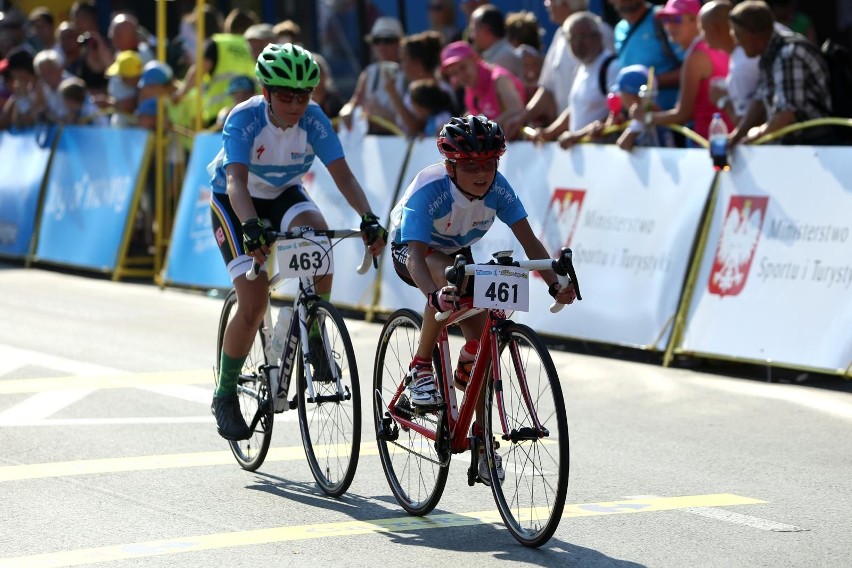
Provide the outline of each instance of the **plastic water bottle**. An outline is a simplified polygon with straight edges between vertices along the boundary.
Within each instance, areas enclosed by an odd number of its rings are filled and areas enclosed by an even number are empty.
[[[279,310],[277,320],[274,327],[272,339],[269,346],[267,346],[266,356],[270,364],[277,365],[283,353],[293,314],[293,308],[289,306],[284,306]]]
[[[710,154],[713,162],[713,166],[716,171],[722,170],[726,171],[730,170],[728,155],[728,129],[720,113],[714,113],[710,124],[709,131]]]
[[[270,390],[273,395],[273,406],[275,412],[280,412],[286,409],[286,398],[282,396],[279,398],[280,382],[280,364],[279,360],[284,352],[285,343],[288,339],[288,334],[293,314],[293,307],[284,306],[279,310],[278,317],[273,330],[273,335],[271,340],[266,347],[266,356],[270,366],[269,370]]]

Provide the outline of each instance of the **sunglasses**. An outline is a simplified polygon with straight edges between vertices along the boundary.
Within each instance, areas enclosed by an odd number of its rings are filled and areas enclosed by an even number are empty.
[[[669,24],[678,24],[682,23],[683,19],[682,15],[676,14],[666,15],[659,18],[660,22],[664,24],[668,23]]]
[[[444,9],[443,5],[439,4],[429,4],[428,6],[428,10],[433,11],[439,11]]]
[[[397,44],[400,42],[400,38],[386,37],[376,37],[378,38],[373,38],[372,43],[374,45],[386,45]]]
[[[456,161],[456,167],[463,172],[468,173],[476,173],[480,171],[489,171],[496,170],[498,165],[498,159],[494,158],[488,159],[465,159]]]
[[[270,89],[270,93],[280,102],[287,105],[295,103],[302,105],[307,103],[310,99],[313,91],[313,89],[297,90],[282,88],[277,88],[275,89]]]

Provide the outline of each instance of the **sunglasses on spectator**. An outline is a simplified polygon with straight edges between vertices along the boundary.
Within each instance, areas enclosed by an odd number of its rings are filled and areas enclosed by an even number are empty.
[[[298,90],[283,88],[274,88],[269,91],[278,101],[284,104],[290,104],[294,103],[301,104],[305,104],[310,100],[313,90],[313,89]]]
[[[667,15],[659,17],[661,23],[678,24],[682,23],[683,19],[682,15],[678,14],[670,14],[672,15]]]
[[[438,11],[443,10],[444,6],[440,4],[429,4],[428,6],[428,10],[433,11]]]
[[[476,173],[480,171],[491,171],[497,169],[498,159],[492,158],[488,159],[462,159],[456,161],[456,167],[466,173]]]
[[[390,37],[377,37],[372,39],[372,45],[385,45],[396,44],[400,42],[400,38]]]

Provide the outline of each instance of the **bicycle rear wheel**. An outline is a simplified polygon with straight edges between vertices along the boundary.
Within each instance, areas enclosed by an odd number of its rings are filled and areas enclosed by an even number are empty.
[[[500,332],[499,361],[502,385],[495,385],[490,375],[486,383],[485,440],[492,440],[495,434],[500,445],[499,449],[486,442],[486,452],[492,479],[496,478],[495,454],[499,451],[506,477],[505,482],[492,484],[492,492],[505,525],[516,539],[525,546],[538,547],[550,540],[560,521],[566,497],[569,472],[569,443],[566,413],[558,376],[548,350],[534,331],[525,325],[510,324]],[[503,435],[496,397],[502,397],[508,435]],[[539,431],[535,425],[536,416],[543,431]]]
[[[261,366],[266,365],[263,332],[259,329],[240,373],[237,390],[241,411],[246,421],[250,426],[259,409],[263,409],[260,414],[259,419],[251,437],[247,440],[229,441],[230,448],[240,466],[245,470],[254,471],[261,466],[267,454],[271,440],[273,423],[273,411],[270,402],[268,375],[262,371]],[[217,349],[215,381],[218,387],[219,367],[225,330],[236,312],[237,300],[236,291],[232,289],[225,300],[220,317],[217,339]]]
[[[342,317],[333,305],[325,301],[317,301],[310,309],[307,325],[309,330],[316,324],[327,342],[324,346],[327,358],[326,369],[338,370],[341,388],[339,392],[337,382],[313,380],[315,399],[310,401],[303,361],[300,352],[298,360],[299,394],[298,408],[301,436],[312,474],[323,491],[332,496],[340,496],[348,489],[354,477],[359,457],[361,433],[361,411],[360,388],[356,360],[350,337]]]
[[[393,494],[402,507],[412,515],[426,515],[437,505],[445,486],[448,474],[450,456],[449,452],[437,450],[436,442],[412,429],[403,427],[391,418],[387,406],[395,397],[417,349],[423,317],[411,310],[403,309],[393,313],[387,321],[381,333],[374,366],[373,399],[374,423],[376,427],[378,449],[383,469]],[[443,411],[437,413],[423,414],[416,413],[404,393],[397,400],[396,413],[406,413],[412,421],[446,437],[446,425]]]

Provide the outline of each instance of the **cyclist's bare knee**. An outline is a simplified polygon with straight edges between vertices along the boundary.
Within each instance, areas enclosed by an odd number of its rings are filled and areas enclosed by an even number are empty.
[[[305,211],[300,213],[294,217],[288,229],[307,226],[316,229],[328,229],[328,226],[323,216],[317,211]]]

